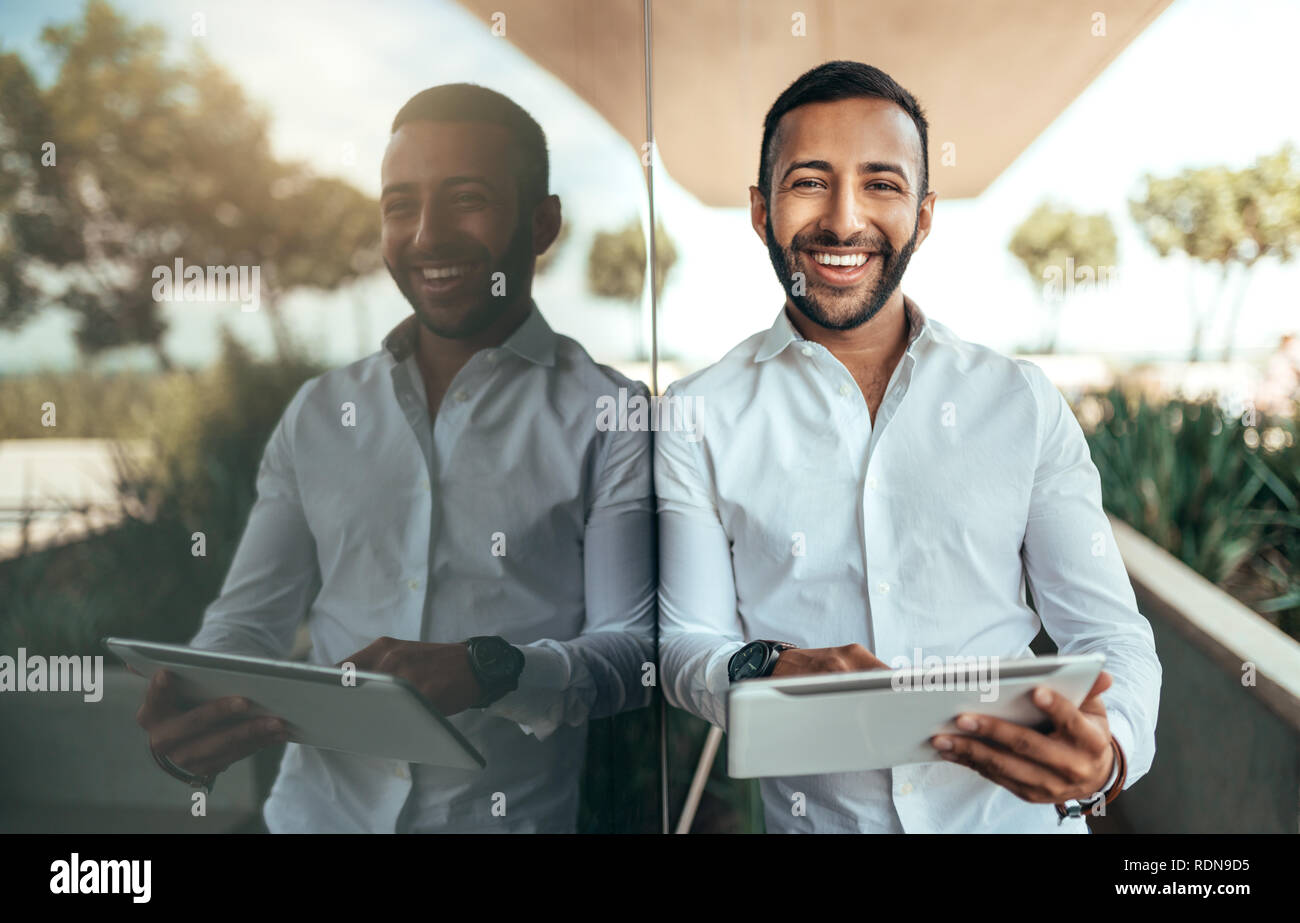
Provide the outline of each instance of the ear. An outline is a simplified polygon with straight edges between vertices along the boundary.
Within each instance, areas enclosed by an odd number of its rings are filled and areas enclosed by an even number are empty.
[[[550,194],[534,207],[532,219],[533,245],[534,256],[540,256],[553,244],[559,234],[562,222],[561,202],[557,195]]]
[[[757,186],[751,185],[749,189],[751,217],[751,223],[754,230],[765,247],[767,246],[767,238],[766,225],[768,214],[768,207],[765,199]]]
[[[929,234],[933,218],[933,210],[937,196],[936,191],[931,191],[922,200],[918,214],[917,223],[917,240],[915,248],[919,249],[922,243]]]

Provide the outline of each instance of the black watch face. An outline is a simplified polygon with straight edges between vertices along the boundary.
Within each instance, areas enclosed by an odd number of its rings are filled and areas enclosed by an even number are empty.
[[[738,658],[734,675],[735,680],[753,678],[760,674],[767,660],[767,651],[766,646],[760,642],[752,642],[738,652]]]
[[[473,648],[474,663],[484,676],[496,680],[504,680],[512,678],[516,670],[516,660],[512,646],[500,638],[483,638],[477,640]]]

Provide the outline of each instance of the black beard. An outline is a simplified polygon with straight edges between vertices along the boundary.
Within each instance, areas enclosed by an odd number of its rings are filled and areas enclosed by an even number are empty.
[[[856,236],[842,243],[826,233],[806,236],[796,235],[788,248],[776,244],[769,209],[766,222],[766,241],[772,265],[791,303],[810,320],[824,328],[836,330],[852,330],[868,322],[880,311],[899,286],[915,247],[919,225],[919,216],[912,235],[901,251],[895,251],[885,237],[873,242]],[[880,281],[851,315],[843,321],[834,321],[810,293],[814,285],[821,284],[805,276],[804,281],[805,294],[795,294],[793,274],[791,270],[796,252],[813,246],[836,247],[865,247],[878,251],[883,263]]]
[[[461,339],[473,337],[492,327],[527,290],[533,256],[531,225],[521,219],[502,257],[494,263],[490,263],[490,255],[485,248],[475,245],[468,252],[466,248],[435,250],[426,256],[429,260],[444,259],[466,259],[489,263],[488,288],[466,313],[461,323],[453,327],[444,327],[434,324],[421,309],[421,299],[410,283],[410,269],[399,272],[384,257],[384,263],[400,292],[412,307],[419,322],[432,333],[445,339]],[[492,280],[498,272],[503,273],[506,287],[506,296],[496,296],[491,293]]]

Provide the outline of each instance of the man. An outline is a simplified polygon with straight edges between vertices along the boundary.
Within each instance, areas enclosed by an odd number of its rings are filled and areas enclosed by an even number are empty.
[[[1107,668],[1079,709],[1058,698],[1043,706],[1056,730],[1045,734],[975,715],[972,735],[935,737],[934,761],[885,770],[762,780],[768,831],[957,832],[975,831],[1086,832],[1085,820],[1060,821],[1054,803],[1069,809],[1122,781],[1121,753],[1130,785],[1151,766],[1161,671],[1101,506],[1099,480],[1081,431],[1063,398],[1037,366],[961,340],[898,289],[910,257],[931,231],[935,194],[928,188],[927,123],[916,100],[885,73],[860,63],[831,61],[803,75],[779,96],[766,118],[757,185],[750,188],[752,223],[788,296],[771,329],[746,339],[715,365],[672,385],[669,395],[696,399],[704,414],[691,440],[666,430],[657,434],[655,469],[660,531],[660,659],[668,701],[725,728],[727,688],[747,675],[781,676],[866,669],[937,656],[1027,657],[1041,622],[1063,653],[1103,652]],[[1038,613],[1024,599],[1026,580]]]
[[[575,829],[587,720],[649,703],[643,665],[652,659],[654,587],[653,514],[649,433],[597,430],[597,401],[621,388],[646,389],[593,362],[577,341],[553,333],[530,297],[534,263],[560,232],[560,201],[548,191],[546,142],[540,127],[513,101],[480,86],[461,84],[435,87],[413,97],[397,114],[382,167],[382,247],[387,269],[414,310],[369,357],[306,382],[290,403],[266,448],[258,478],[258,497],[219,599],[207,611],[194,647],[284,658],[303,619],[308,618],[314,662],[396,674],[415,684],[485,756],[481,773],[399,763],[289,744],[263,815],[270,831],[566,831]],[[158,674],[140,714],[155,753],[172,773],[200,782],[287,733],[275,719],[248,720],[236,700],[217,700],[186,711]]]

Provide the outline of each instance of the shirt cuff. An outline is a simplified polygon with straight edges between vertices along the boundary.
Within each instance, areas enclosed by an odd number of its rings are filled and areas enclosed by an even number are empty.
[[[731,642],[720,647],[710,656],[705,669],[706,693],[718,703],[715,713],[715,719],[712,723],[726,731],[727,724],[726,703],[731,684],[729,673],[729,661],[734,654],[745,646],[745,642]]]
[[[1106,782],[1100,790],[1102,794],[1108,792],[1114,784],[1118,774],[1120,761],[1116,757],[1111,772]]]
[[[1131,764],[1133,749],[1133,733],[1127,721],[1120,714],[1112,712],[1108,717],[1109,729],[1120,749]],[[1119,762],[1117,759],[1103,792],[1108,791],[1115,781],[1119,771]],[[1130,781],[1126,780],[1126,788]]]
[[[524,657],[524,666],[520,674],[517,688],[483,710],[487,714],[516,722],[524,732],[543,740],[551,735],[562,723],[566,690],[570,679],[569,661],[561,652],[539,645],[517,645]]]

